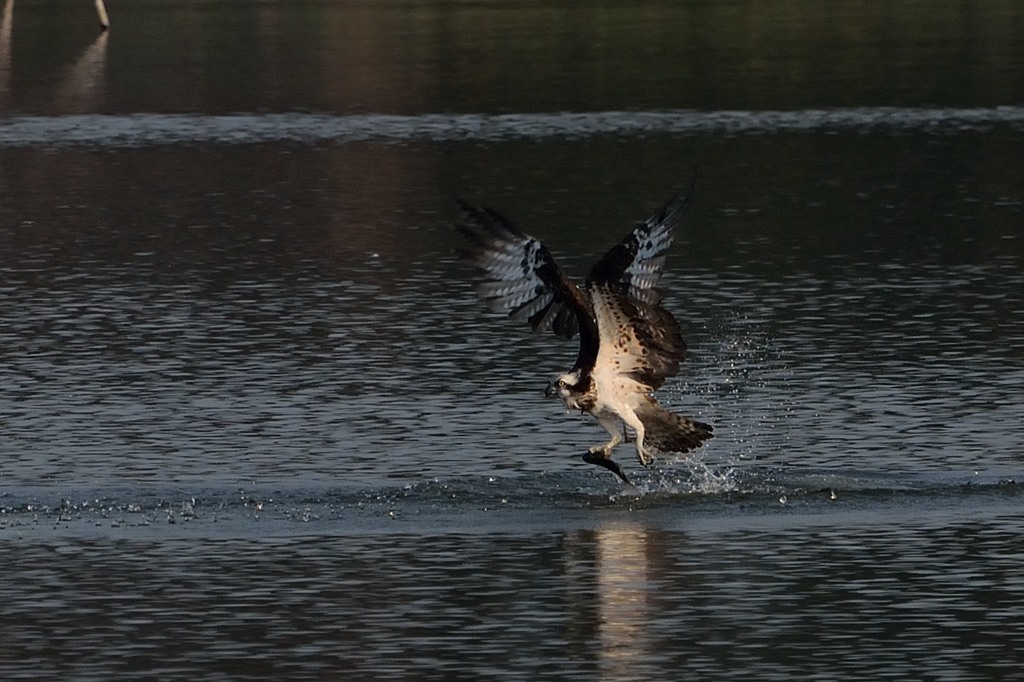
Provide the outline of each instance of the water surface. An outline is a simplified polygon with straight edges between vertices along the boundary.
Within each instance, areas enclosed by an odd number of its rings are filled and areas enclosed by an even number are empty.
[[[182,677],[323,679],[357,671],[369,679],[914,678],[1008,678],[1020,664],[1022,426],[1024,422],[1024,185],[1019,10],[1014,3],[832,4],[828,17],[811,2],[770,12],[738,2],[564,10],[555,4],[237,3],[214,1],[111,7],[113,31],[97,40],[87,10],[64,3],[7,3],[0,30],[0,529],[0,676],[5,679]],[[576,349],[485,312],[457,255],[454,196],[493,205],[545,240],[568,271],[580,273],[697,172],[697,200],[670,255],[664,293],[685,332],[691,356],[658,396],[670,408],[715,424],[716,436],[702,451],[641,469],[624,447],[617,457],[638,484],[631,489],[576,456],[604,438],[598,426],[542,398],[544,384],[572,364]]]

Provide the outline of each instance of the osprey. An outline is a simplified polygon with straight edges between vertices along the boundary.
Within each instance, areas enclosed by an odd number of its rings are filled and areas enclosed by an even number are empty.
[[[636,454],[641,464],[647,467],[659,452],[683,453],[693,449],[712,436],[712,426],[673,414],[659,405],[652,393],[677,372],[686,348],[677,320],[662,305],[657,287],[675,230],[689,207],[692,189],[684,196],[678,195],[630,233],[593,266],[582,288],[564,274],[544,244],[519,230],[511,221],[490,208],[473,206],[458,200],[465,219],[460,228],[472,245],[463,254],[475,264],[482,278],[477,291],[491,310],[528,322],[535,332],[549,328],[564,340],[579,334],[579,352],[573,368],[549,384],[545,395],[561,398],[567,408],[591,414],[610,435],[610,440],[583,453],[583,460],[607,468],[628,484],[629,480],[611,457],[612,450],[627,439],[627,428],[635,437]]]

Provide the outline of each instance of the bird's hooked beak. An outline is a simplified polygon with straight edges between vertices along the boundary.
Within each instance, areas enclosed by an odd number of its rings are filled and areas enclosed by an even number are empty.
[[[556,384],[555,382],[550,382],[547,386],[544,393],[546,398],[550,398],[557,397],[558,394]]]

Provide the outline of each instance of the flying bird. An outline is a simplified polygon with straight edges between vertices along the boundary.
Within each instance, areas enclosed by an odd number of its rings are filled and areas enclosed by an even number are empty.
[[[546,247],[493,209],[473,206],[459,199],[463,220],[459,227],[470,243],[463,255],[475,265],[481,278],[476,291],[492,311],[506,313],[511,319],[528,322],[535,332],[551,329],[559,338],[570,339],[579,334],[579,349],[575,365],[546,388],[547,397],[560,397],[568,409],[591,414],[611,437],[606,443],[589,448],[582,459],[610,470],[628,485],[630,481],[611,457],[613,449],[634,433],[636,454],[642,466],[650,465],[658,453],[685,453],[712,437],[713,426],[677,415],[660,406],[652,393],[677,373],[686,349],[678,321],[661,304],[662,297],[657,288],[676,229],[690,206],[693,186],[688,192],[677,195],[646,221],[639,224],[592,267],[582,287],[564,274]]]

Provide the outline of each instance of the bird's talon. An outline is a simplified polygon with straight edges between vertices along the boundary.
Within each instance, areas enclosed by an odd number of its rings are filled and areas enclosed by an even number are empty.
[[[655,461],[655,457],[646,453],[638,453],[638,459],[642,466],[647,467],[651,466]]]

